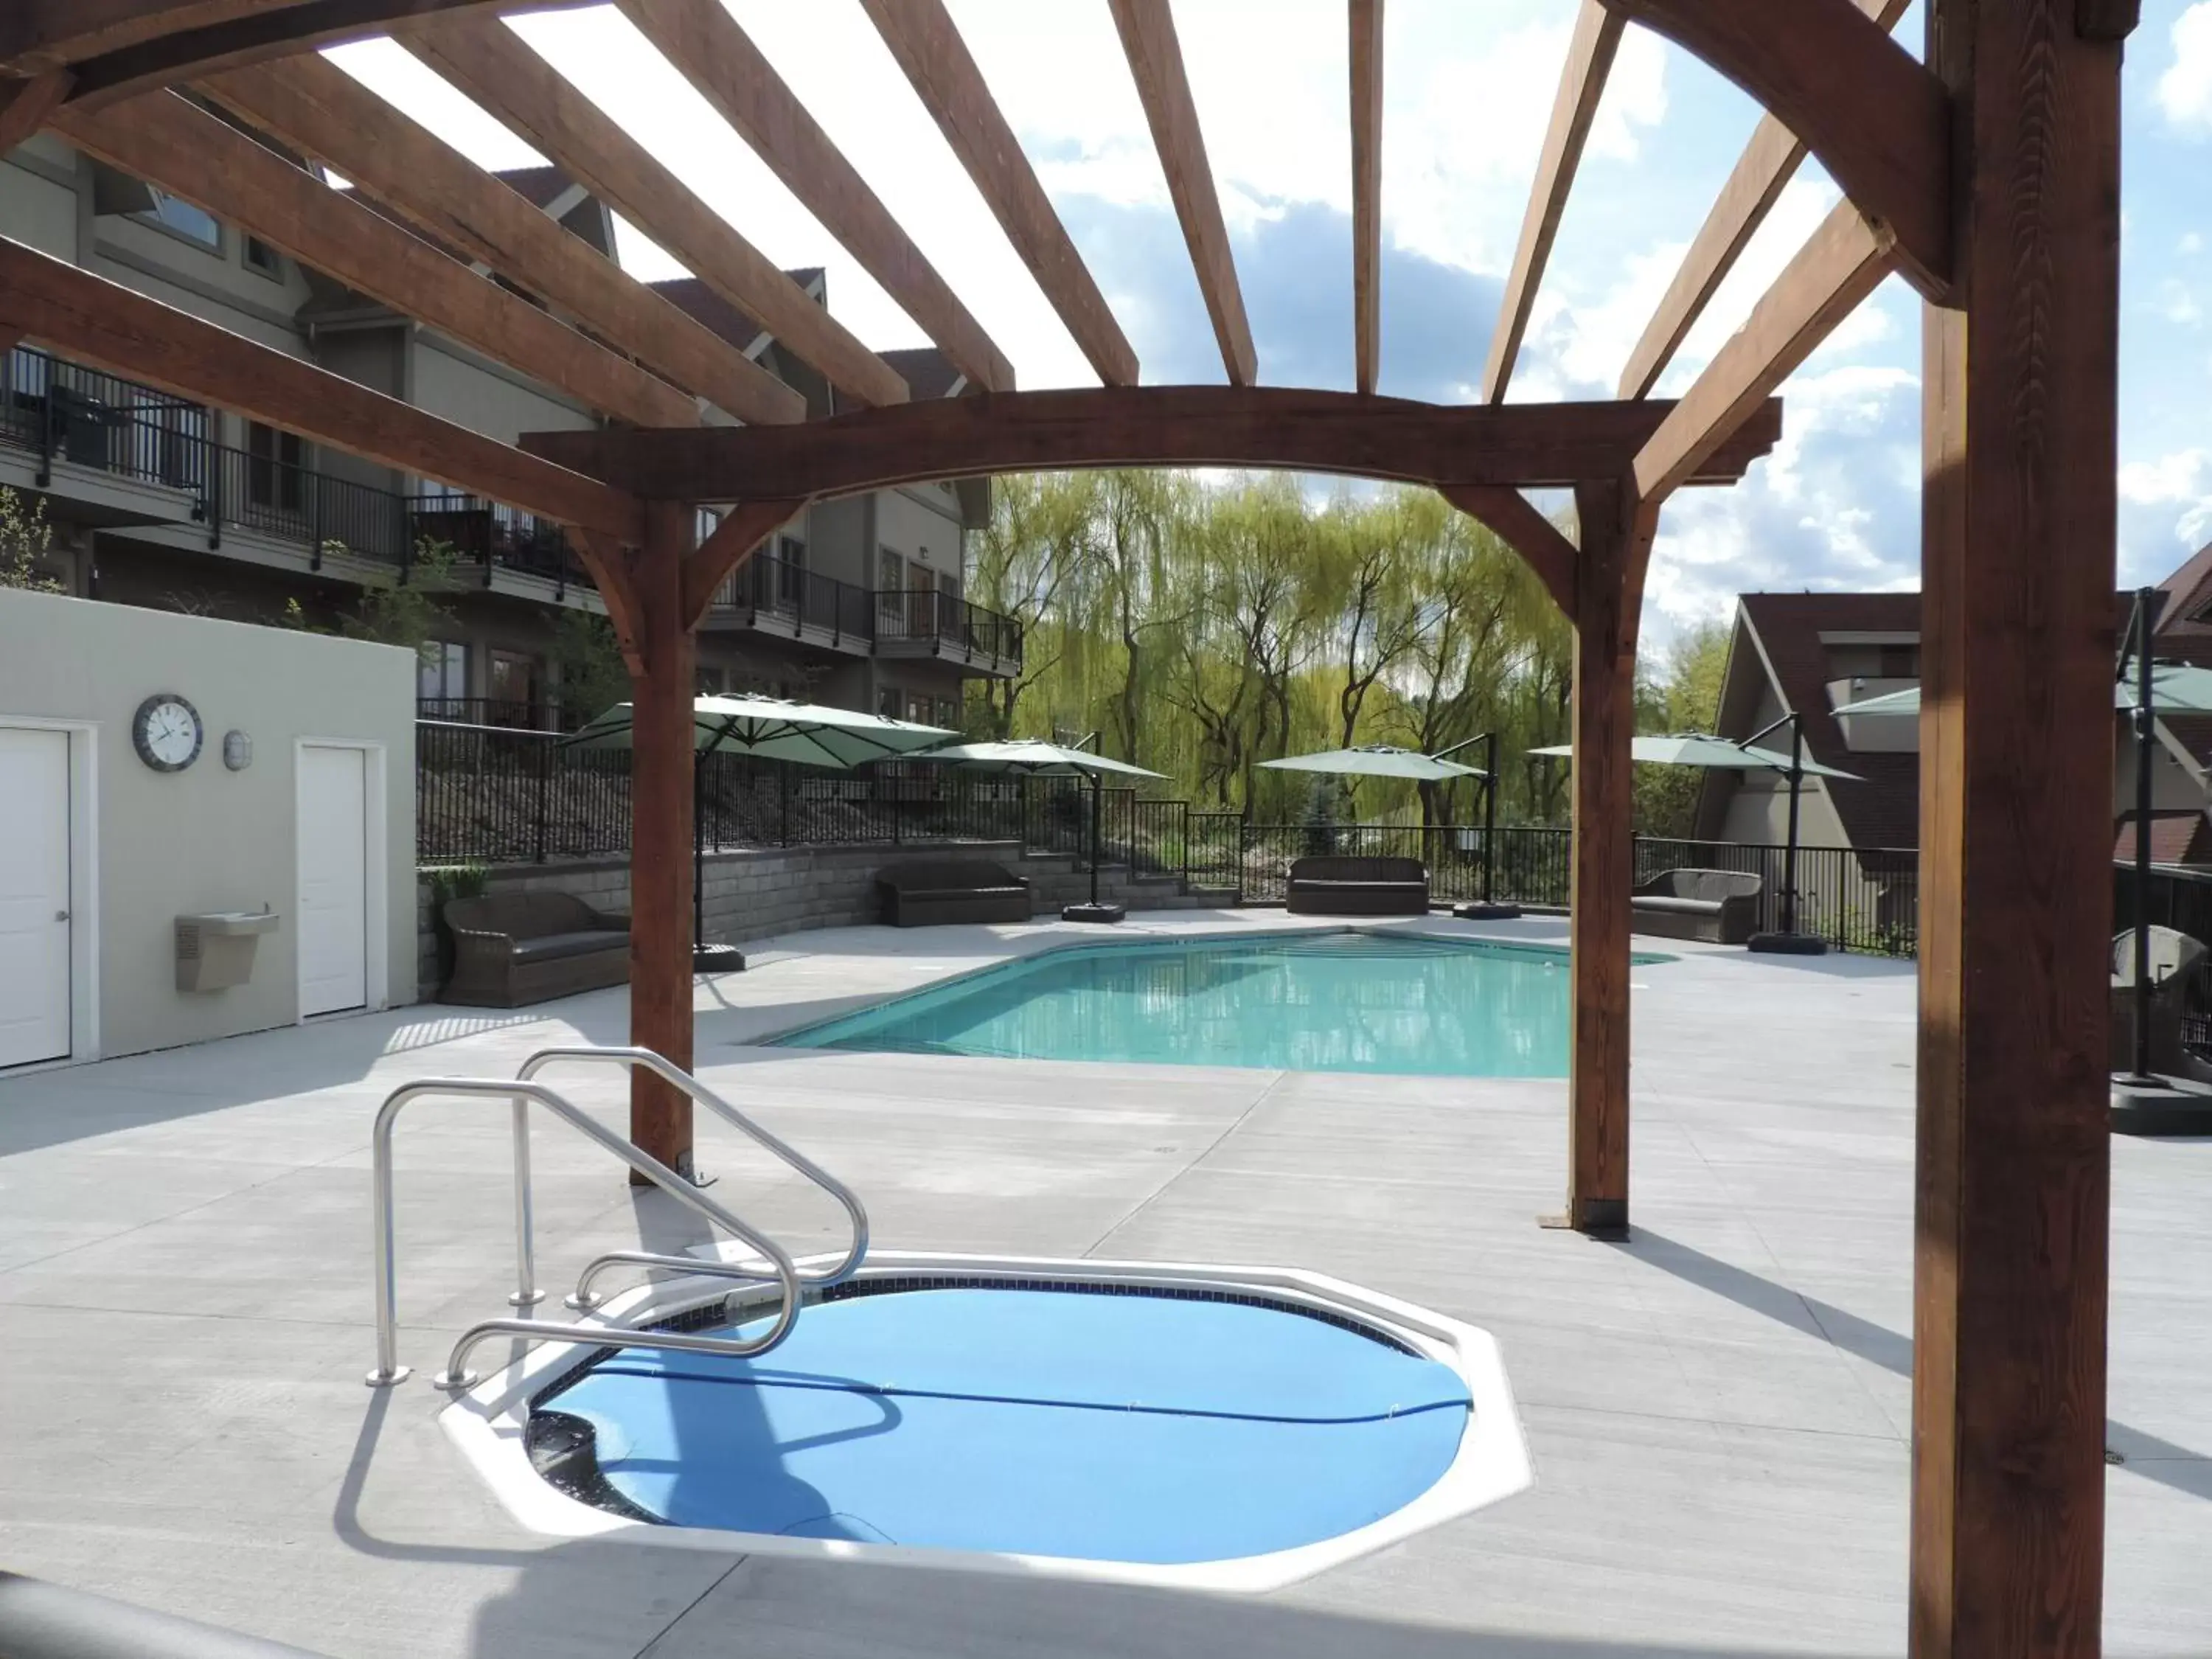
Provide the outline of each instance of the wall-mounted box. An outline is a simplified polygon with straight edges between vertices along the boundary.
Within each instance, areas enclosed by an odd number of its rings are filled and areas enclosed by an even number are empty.
[[[175,920],[176,985],[180,993],[216,991],[246,984],[251,979],[258,939],[276,930],[280,918],[271,911],[213,913],[178,916]]]

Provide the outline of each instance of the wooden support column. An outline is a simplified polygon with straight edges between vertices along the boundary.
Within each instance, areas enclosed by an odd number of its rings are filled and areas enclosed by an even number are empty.
[[[1950,306],[1926,309],[1923,351],[1923,582],[1918,1087],[1910,1647],[1915,1656],[2094,1656],[2100,1651],[2104,1532],[2109,1129],[2106,1033],[2109,945],[2121,52],[2106,11],[2070,0],[1930,0],[1927,60],[1955,105]]]
[[[1631,741],[1633,731],[1635,617],[1626,599],[1633,550],[1621,483],[1606,482],[1577,486],[1581,548],[1574,596],[1571,927],[1568,1204],[1560,1224],[1601,1237],[1625,1237],[1628,1227],[1630,893],[1632,882]]]
[[[633,842],[631,857],[631,1042],[657,1051],[687,1071],[693,1062],[692,950],[695,636],[684,608],[684,569],[696,540],[696,512],[688,504],[655,501],[645,506],[645,544],[629,562],[628,585],[635,600],[638,661],[633,667]],[[692,1109],[689,1098],[657,1077],[634,1070],[631,1085],[631,1141],[641,1149],[686,1175],[692,1171]]]

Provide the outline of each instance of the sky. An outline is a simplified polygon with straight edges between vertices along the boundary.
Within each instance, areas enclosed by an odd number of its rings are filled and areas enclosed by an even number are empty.
[[[1577,0],[1389,0],[1385,23],[1382,392],[1449,403],[1474,398]],[[1728,612],[1739,591],[1909,589],[1917,586],[1919,301],[1893,278],[1784,385],[1784,437],[1736,489],[1684,490],[1666,509],[1647,589],[1645,636],[1659,642]],[[1352,380],[1348,74],[1344,0],[1175,0],[1174,10],[1266,384],[1350,388]],[[2122,585],[2158,580],[2212,534],[2212,0],[2146,0],[2125,65],[2118,532]],[[1103,0],[946,0],[957,25],[1153,383],[1220,383],[1224,373],[1151,137]],[[1750,99],[1680,50],[1632,26],[1613,67],[1508,399],[1609,398],[1629,350],[1759,116]],[[723,1],[1012,362],[1025,389],[1097,380],[854,0]],[[873,349],[927,344],[926,337],[617,11],[606,6],[528,15],[507,24],[784,267],[826,266],[830,309]],[[544,159],[393,43],[378,40],[333,52],[337,62],[484,166],[525,166]],[[1679,393],[1839,197],[1811,162],[1790,185],[1656,391]],[[643,278],[683,274],[682,266],[625,224],[622,261]],[[1916,52],[1923,24],[1916,4],[1897,33]]]

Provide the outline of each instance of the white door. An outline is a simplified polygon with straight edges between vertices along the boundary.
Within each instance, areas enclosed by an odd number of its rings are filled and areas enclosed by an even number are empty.
[[[0,1067],[68,1057],[71,1048],[71,982],[70,740],[67,732],[0,728]]]
[[[298,937],[302,1018],[365,1006],[368,1000],[367,754],[362,750],[312,746],[299,750],[299,900]]]

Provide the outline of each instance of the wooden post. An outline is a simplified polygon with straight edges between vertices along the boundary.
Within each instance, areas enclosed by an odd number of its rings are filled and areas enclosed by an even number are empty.
[[[2120,45],[2094,34],[2100,9],[2069,0],[1930,0],[1927,60],[1955,100],[1952,294],[1925,312],[1921,915],[1911,1650],[1915,1656],[2096,1656],[2100,1643],[2109,1178],[2107,1013],[2111,883]]]
[[[633,670],[633,780],[631,1042],[657,1051],[687,1071],[693,1062],[692,948],[695,636],[684,609],[684,564],[696,537],[694,509],[682,502],[653,501],[646,505],[645,545],[630,564],[629,584],[635,601],[640,665]],[[683,1173],[692,1171],[691,1106],[689,1098],[657,1077],[634,1071],[631,1086],[631,1139],[637,1146]]]
[[[1631,757],[1635,619],[1626,614],[1628,537],[1620,484],[1593,482],[1577,487],[1581,541],[1573,617],[1576,629],[1573,691],[1573,836],[1569,1180],[1565,1225],[1597,1237],[1625,1237],[1628,1224],[1629,1081],[1629,904],[1632,875]]]

